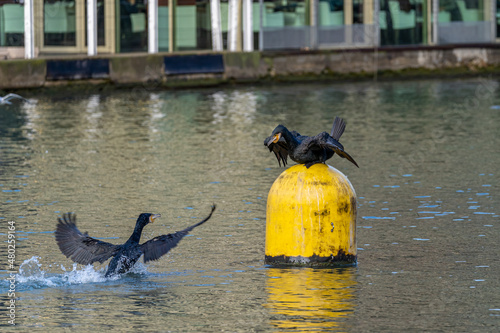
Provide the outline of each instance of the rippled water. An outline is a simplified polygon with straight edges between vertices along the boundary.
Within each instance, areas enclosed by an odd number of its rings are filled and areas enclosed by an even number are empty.
[[[491,332],[500,324],[499,195],[500,96],[498,82],[488,79],[471,80],[265,86],[153,92],[142,90],[72,94],[60,96],[31,93],[32,104],[0,105],[0,225],[1,250],[0,325],[9,329],[8,221],[15,221],[16,251],[16,328],[142,331],[178,331],[201,332],[234,331],[468,331]],[[264,266],[265,216],[266,196],[274,180],[283,170],[261,142],[279,122],[306,135],[329,130],[335,114],[344,117],[348,123],[342,142],[361,168],[335,157],[329,162],[349,177],[358,195],[358,267],[338,269],[281,269]],[[60,253],[54,239],[55,220],[64,212],[76,212],[80,229],[108,242],[119,243],[127,239],[140,212],[162,213],[162,219],[144,229],[143,240],[184,228],[206,216],[213,202],[219,206],[211,221],[194,230],[177,248],[157,262],[136,265],[133,272],[117,278],[104,278],[105,265],[86,267],[75,265]]]

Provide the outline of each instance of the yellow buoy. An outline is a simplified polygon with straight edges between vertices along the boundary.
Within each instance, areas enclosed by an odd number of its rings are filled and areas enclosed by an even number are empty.
[[[356,194],[351,184],[345,175],[336,169],[325,164],[317,163],[308,169],[302,164],[296,165],[286,170],[276,179],[269,192],[267,203],[265,257],[266,264],[274,265],[333,266],[355,265],[357,259],[356,236]]]

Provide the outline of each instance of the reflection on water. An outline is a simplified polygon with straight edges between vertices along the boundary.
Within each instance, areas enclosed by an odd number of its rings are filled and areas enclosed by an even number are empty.
[[[16,267],[25,262],[18,280],[18,329],[89,329],[209,332],[230,331],[484,331],[497,326],[500,311],[498,250],[500,207],[499,109],[498,84],[495,80],[476,79],[470,80],[266,86],[146,92],[128,91],[28,96],[34,103],[0,106],[0,245],[0,264],[7,263],[6,221],[16,221]],[[343,270],[275,269],[264,266],[265,216],[267,192],[283,169],[278,167],[274,156],[263,146],[263,140],[279,122],[306,135],[329,130],[335,115],[346,119],[347,127],[341,141],[360,165],[359,169],[335,156],[328,162],[349,177],[358,195],[357,245],[358,267]],[[212,202],[219,206],[211,221],[196,229],[162,260],[137,266],[138,270],[113,281],[102,277],[106,265],[75,266],[59,252],[53,235],[58,215],[70,211],[77,213],[79,228],[102,240],[117,244],[129,238],[139,212],[162,213],[162,219],[144,229],[143,240],[182,229],[205,216]],[[0,300],[7,301],[7,284],[0,284]],[[4,325],[6,309],[0,306],[0,325]],[[2,265],[0,281],[10,276]]]
[[[267,270],[267,279],[266,288],[268,295],[268,302],[264,305],[271,310],[271,325],[281,330],[287,331],[293,329],[298,329],[302,331],[328,331],[334,329],[344,328],[346,319],[353,314],[355,306],[354,302],[355,268],[335,269],[279,269],[273,268]]]

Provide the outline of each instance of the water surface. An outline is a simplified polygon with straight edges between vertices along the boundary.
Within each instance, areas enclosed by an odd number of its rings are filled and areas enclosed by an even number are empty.
[[[499,245],[499,147],[500,101],[498,83],[490,79],[469,80],[263,86],[174,91],[150,91],[146,88],[97,94],[33,95],[31,104],[0,105],[0,238],[2,242],[0,298],[8,305],[7,257],[8,221],[16,221],[16,328],[60,331],[67,328],[87,330],[219,332],[224,331],[443,331],[492,332],[500,323]],[[348,176],[358,194],[358,267],[339,269],[276,269],[264,265],[265,219],[266,196],[273,182],[283,170],[261,142],[279,122],[306,135],[329,130],[336,114],[348,122],[341,142],[361,167],[335,157],[328,162]],[[104,279],[105,265],[86,267],[72,264],[57,248],[54,237],[56,218],[65,212],[76,212],[80,229],[95,237],[116,244],[128,239],[139,212],[162,213],[162,219],[144,229],[143,240],[184,228],[206,216],[213,202],[219,206],[211,221],[194,230],[177,248],[157,262],[138,264],[132,272],[118,278]],[[8,309],[0,307],[0,325],[8,328]]]

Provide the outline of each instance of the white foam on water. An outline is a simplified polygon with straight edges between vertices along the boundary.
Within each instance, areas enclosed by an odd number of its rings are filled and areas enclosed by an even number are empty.
[[[43,270],[39,256],[34,256],[26,260],[20,266],[16,279],[17,283],[25,288],[38,288],[64,286],[91,283],[99,283],[109,281],[113,281],[119,279],[122,275],[115,275],[111,277],[105,277],[106,267],[98,269],[91,265],[78,268],[76,263],[73,264],[71,270],[66,269],[62,264],[60,266],[63,273],[59,274],[49,273]],[[139,274],[148,274],[147,268],[142,262],[138,262],[129,272]]]

